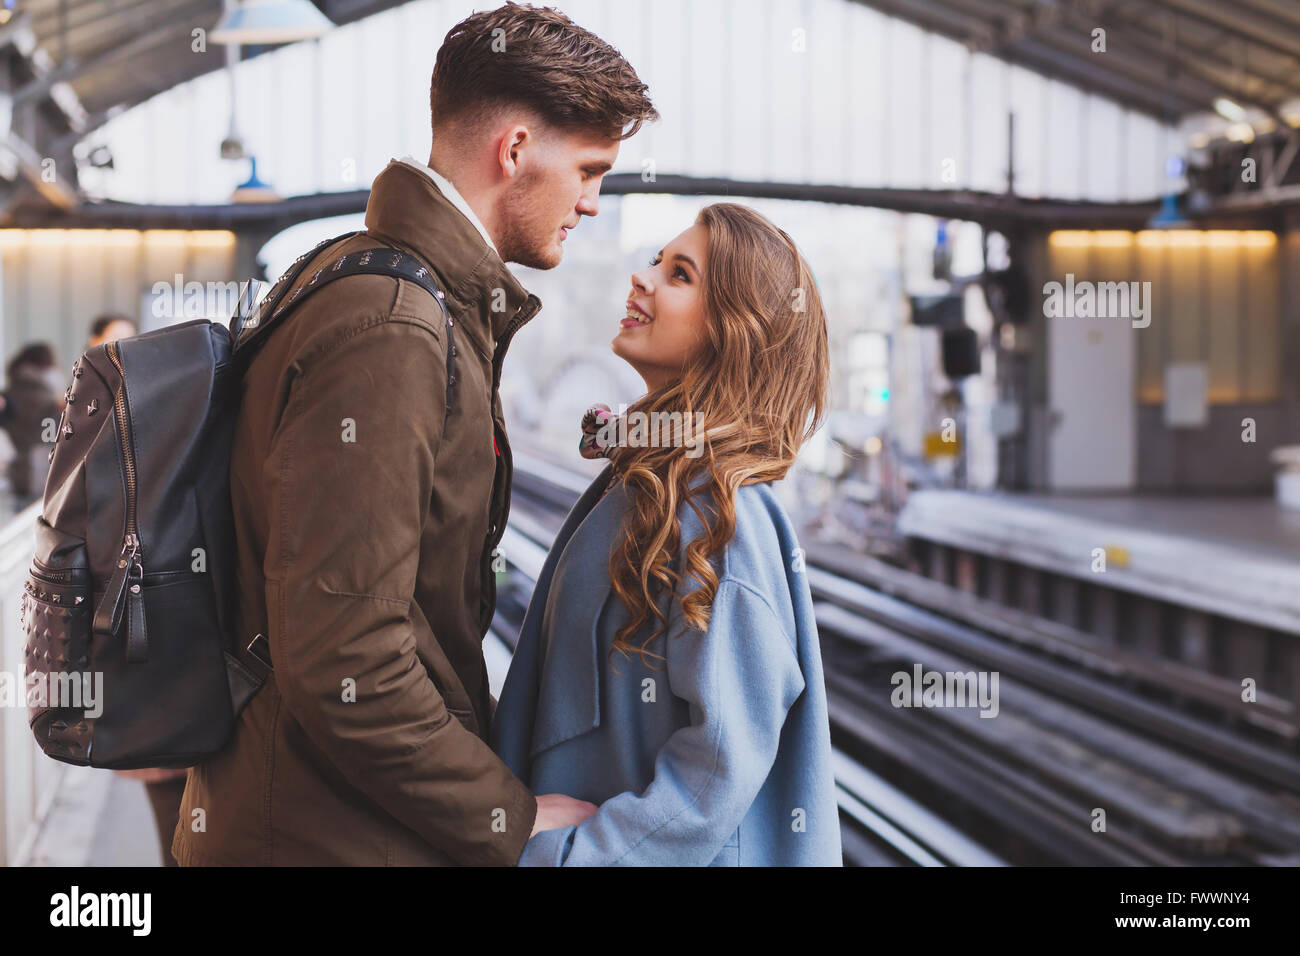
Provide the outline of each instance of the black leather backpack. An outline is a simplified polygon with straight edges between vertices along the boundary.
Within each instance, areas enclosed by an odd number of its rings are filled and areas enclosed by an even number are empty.
[[[74,364],[36,526],[36,548],[22,599],[29,726],[46,755],[65,762],[112,769],[191,766],[225,746],[237,715],[270,673],[264,635],[233,634],[235,592],[233,522],[229,493],[229,463],[244,369],[284,314],[330,282],[356,273],[387,274],[414,281],[435,296],[447,321],[449,382],[454,380],[451,322],[429,269],[411,254],[391,248],[368,249],[329,260],[321,250],[357,234],[350,232],[323,242],[300,258],[281,276],[250,315],[244,299],[228,326],[201,318],[89,349]],[[290,296],[285,295],[309,263],[326,263]]]

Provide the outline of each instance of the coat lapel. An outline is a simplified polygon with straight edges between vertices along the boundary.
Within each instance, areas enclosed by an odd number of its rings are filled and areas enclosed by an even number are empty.
[[[607,466],[585,491],[574,505],[556,536],[535,585],[493,722],[493,748],[515,775],[526,781],[528,777],[545,651],[540,645],[540,632],[552,579],[561,554],[574,533],[601,498],[612,478],[613,464]]]

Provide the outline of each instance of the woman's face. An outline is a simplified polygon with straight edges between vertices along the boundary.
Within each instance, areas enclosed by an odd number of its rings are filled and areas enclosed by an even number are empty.
[[[697,223],[672,240],[647,267],[631,275],[632,290],[627,303],[627,316],[622,319],[620,330],[611,343],[614,353],[629,363],[643,377],[648,389],[653,390],[677,380],[686,364],[703,348],[707,338],[702,279],[707,267],[707,229]]]

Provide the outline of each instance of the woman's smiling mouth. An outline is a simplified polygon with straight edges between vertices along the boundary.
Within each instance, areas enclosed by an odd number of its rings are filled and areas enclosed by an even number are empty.
[[[620,323],[623,328],[637,327],[648,325],[653,320],[638,306],[630,300],[627,302],[627,308],[625,316]]]

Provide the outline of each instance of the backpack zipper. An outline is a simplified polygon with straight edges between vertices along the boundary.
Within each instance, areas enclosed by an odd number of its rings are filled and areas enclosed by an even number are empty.
[[[82,568],[76,568],[59,570],[53,569],[44,564],[38,557],[34,557],[30,572],[50,583],[86,583],[87,571]]]
[[[114,408],[122,444],[127,485],[127,501],[126,536],[128,541],[137,534],[136,521],[136,472],[134,454],[130,434],[128,409],[126,404],[125,373],[120,359],[118,342],[109,342],[106,350],[109,358],[121,377],[121,383],[114,397]]]
[[[106,354],[120,375],[121,382],[114,397],[114,409],[121,442],[127,488],[126,513],[126,527],[122,549],[102,600],[113,602],[106,622],[110,633],[116,633],[121,620],[124,595],[127,603],[127,661],[146,660],[146,636],[144,622],[142,584],[144,573],[136,519],[137,473],[126,397],[125,372],[121,361],[119,344],[115,341],[106,344]]]

